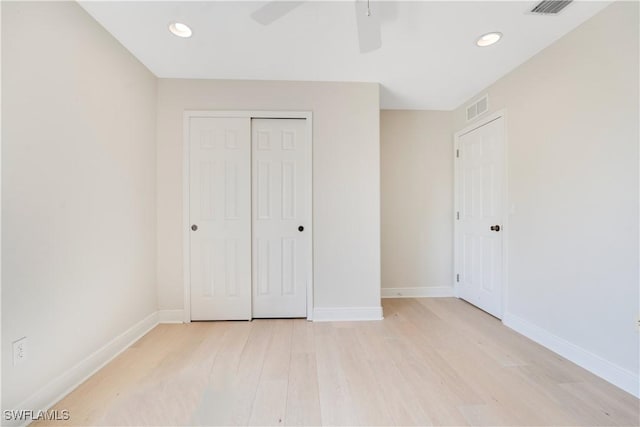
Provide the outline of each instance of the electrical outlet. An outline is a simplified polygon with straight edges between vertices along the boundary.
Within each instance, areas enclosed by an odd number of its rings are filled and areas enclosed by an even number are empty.
[[[16,366],[22,363],[26,360],[27,354],[27,336],[13,342],[13,365]]]

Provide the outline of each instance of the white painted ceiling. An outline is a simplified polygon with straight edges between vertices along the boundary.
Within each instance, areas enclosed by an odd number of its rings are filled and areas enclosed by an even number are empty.
[[[366,54],[359,54],[354,1],[336,2],[308,1],[267,27],[252,20],[250,14],[265,3],[238,1],[233,2],[155,1],[135,2],[83,1],[81,5],[158,77],[177,78],[331,81],[364,81],[381,83],[381,109],[453,109],[604,8],[609,2],[575,1],[557,16],[538,16],[527,13],[538,1],[371,2],[372,13],[379,14],[382,24],[382,49]],[[181,21],[193,27],[193,37],[182,40],[169,33],[166,26],[172,21]],[[478,36],[491,31],[499,31],[505,34],[500,43],[481,49],[474,44]]]

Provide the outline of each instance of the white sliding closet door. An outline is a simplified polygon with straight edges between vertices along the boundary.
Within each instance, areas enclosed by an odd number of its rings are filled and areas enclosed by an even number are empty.
[[[251,142],[249,118],[202,118],[190,118],[189,128],[190,160],[190,296],[192,320],[235,320],[251,318]]]
[[[307,136],[307,125],[305,119],[252,119],[252,129],[253,183],[252,187],[253,223],[253,317],[306,317],[307,286],[311,273],[311,160],[310,142]]]

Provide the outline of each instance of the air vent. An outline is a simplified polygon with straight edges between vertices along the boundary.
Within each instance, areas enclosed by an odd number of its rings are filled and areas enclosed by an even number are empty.
[[[466,108],[466,116],[468,122],[480,116],[488,111],[488,94],[486,94],[471,104]]]
[[[552,15],[557,14],[569,5],[573,0],[544,0],[537,4],[530,12],[536,14],[548,15]]]

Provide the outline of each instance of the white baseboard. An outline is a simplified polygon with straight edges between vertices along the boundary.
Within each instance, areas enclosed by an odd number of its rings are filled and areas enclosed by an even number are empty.
[[[158,324],[158,312],[153,312],[105,345],[59,376],[41,388],[34,394],[19,404],[15,410],[31,410],[35,411],[46,410],[50,408],[134,343]],[[2,425],[11,425],[20,426],[29,424],[31,420],[18,421],[12,422],[3,420]]]
[[[183,323],[184,309],[174,309],[172,310],[158,310],[158,323]]]
[[[381,298],[408,298],[431,297],[454,297],[454,287],[450,286],[426,287],[407,287],[381,288]]]
[[[640,377],[632,372],[606,360],[599,356],[590,352],[589,351],[551,333],[530,322],[507,312],[502,319],[503,324],[558,354],[618,387],[635,396],[640,398]]]
[[[382,307],[372,307],[322,308],[314,308],[313,319],[314,322],[341,321],[365,321],[382,320],[383,316]]]

